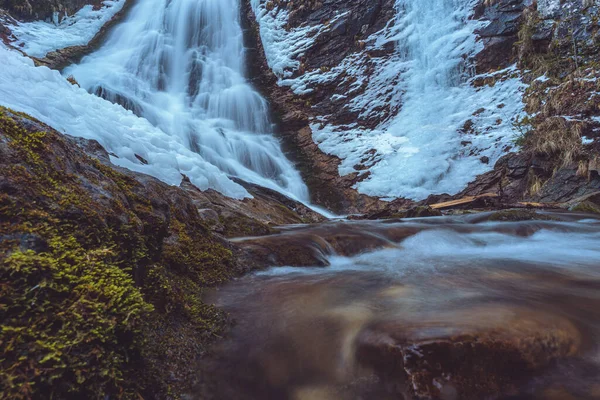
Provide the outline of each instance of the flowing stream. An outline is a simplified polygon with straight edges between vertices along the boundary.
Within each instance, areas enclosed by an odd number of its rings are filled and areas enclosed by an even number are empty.
[[[278,266],[244,278],[205,295],[207,300],[228,311],[236,323],[229,337],[217,345],[211,358],[199,365],[199,381],[192,397],[204,399],[248,399],[335,400],[432,398],[445,400],[516,399],[600,399],[600,219],[578,214],[544,214],[539,221],[494,222],[485,214],[388,222],[332,222],[316,226],[282,227],[280,233],[263,238],[242,238],[235,242],[250,251],[266,249],[262,260]],[[308,189],[272,134],[268,103],[247,83],[239,0],[139,0],[125,21],[116,28],[100,49],[66,71],[89,91],[121,105],[179,141],[224,173],[280,191],[302,201],[308,199]],[[406,14],[397,21],[407,48],[402,62],[410,64],[404,107],[391,131],[421,145],[420,157],[405,158],[400,165],[422,160],[448,146],[455,150],[460,109],[465,102],[454,87],[464,81],[462,53],[474,47],[472,29],[464,26],[467,1],[398,1],[396,6]],[[406,177],[429,194],[432,185],[465,173],[465,168],[455,168],[452,150],[420,174]],[[398,173],[398,164],[389,164],[389,177]],[[390,190],[398,182],[388,181]]]
[[[386,222],[334,222],[319,226],[297,226],[284,228],[280,234],[266,238],[249,238],[238,241],[239,245],[288,247],[288,262],[298,262],[298,252],[313,253],[316,261],[324,256],[329,266],[275,268],[241,279],[206,297],[229,312],[236,321],[231,337],[220,345],[206,375],[211,377],[198,387],[198,398],[272,399],[412,399],[416,390],[424,398],[447,399],[600,399],[600,219],[574,214],[544,214],[545,221],[495,222],[485,213],[472,215]],[[461,348],[462,342],[472,340],[471,347]],[[519,352],[533,364],[525,366]],[[444,347],[458,340],[457,348]],[[426,387],[432,397],[423,396]]]
[[[146,119],[165,133],[177,138],[206,161],[231,176],[277,190],[299,200],[308,200],[308,191],[298,172],[282,152],[279,142],[273,137],[268,104],[247,82],[245,74],[245,51],[239,17],[239,0],[139,0],[125,21],[114,30],[102,48],[85,58],[80,65],[74,65],[65,71],[66,75],[73,75],[81,85],[89,91],[121,105]],[[163,160],[168,166],[173,160]],[[203,188],[211,183],[197,185]]]

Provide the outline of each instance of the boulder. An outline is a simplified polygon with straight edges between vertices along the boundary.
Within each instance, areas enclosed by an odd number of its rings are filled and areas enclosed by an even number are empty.
[[[555,360],[576,355],[581,344],[580,334],[576,327],[565,318],[528,309],[512,307],[505,305],[489,305],[460,310],[435,317],[426,317],[418,321],[391,321],[379,323],[364,329],[357,339],[356,349],[358,362],[365,367],[372,368],[383,381],[399,393],[409,398],[455,400],[476,400],[503,395],[518,394],[520,386]]]

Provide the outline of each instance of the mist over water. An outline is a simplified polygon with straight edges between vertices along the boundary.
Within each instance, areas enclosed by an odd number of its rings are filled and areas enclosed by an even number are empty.
[[[296,199],[304,200],[308,199],[308,191],[299,174],[283,153],[279,142],[273,137],[268,104],[247,82],[245,74],[245,50],[243,44],[243,32],[240,25],[238,0],[140,0],[131,11],[127,19],[114,30],[102,48],[84,59],[80,65],[74,65],[65,71],[66,75],[73,75],[86,90],[125,107],[182,143],[225,174],[277,190]],[[202,188],[211,185],[199,182]]]

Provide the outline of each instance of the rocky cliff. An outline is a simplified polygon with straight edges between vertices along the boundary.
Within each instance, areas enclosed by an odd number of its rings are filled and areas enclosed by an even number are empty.
[[[595,99],[596,85],[598,5],[591,1],[549,1],[507,0],[477,2],[467,11],[478,40],[472,53],[465,50],[463,57],[471,70],[471,78],[464,82],[475,91],[461,102],[465,113],[460,122],[451,126],[463,147],[454,149],[460,159],[478,158],[482,165],[470,164],[479,175],[463,181],[467,189],[458,194],[442,195],[445,185],[437,185],[427,202],[493,192],[508,201],[523,200],[554,202],[567,200],[597,189],[597,121],[599,113]],[[306,176],[319,177],[313,184],[315,201],[345,211],[382,206],[372,197],[399,197],[386,195],[373,184],[381,179],[380,166],[393,161],[390,155],[403,147],[393,120],[399,115],[412,116],[402,110],[411,106],[406,82],[411,72],[403,61],[403,42],[397,38],[406,33],[404,14],[410,12],[408,2],[380,1],[374,3],[357,0],[345,2],[255,1],[245,7],[253,37],[255,82],[268,95],[281,118],[282,134],[305,168]],[[276,40],[290,48],[285,57],[276,57]],[[410,203],[410,196],[405,200],[396,200],[397,205],[403,207]],[[337,187],[338,191],[328,190],[326,186]],[[339,191],[344,199],[334,198]],[[428,184],[425,176],[419,184]],[[420,174],[409,168],[407,173]],[[393,185],[394,179],[385,182]]]
[[[518,15],[518,28],[511,28],[509,36],[502,38],[510,42],[518,38],[510,55],[518,64],[527,87],[523,97],[527,114],[513,123],[520,133],[515,143],[520,146],[520,152],[507,155],[500,160],[492,172],[481,177],[463,194],[471,194],[494,190],[511,199],[525,198],[532,201],[555,202],[565,201],[595,191],[600,187],[599,166],[599,92],[597,67],[600,60],[598,48],[600,41],[598,20],[599,10],[598,4],[588,1],[546,1],[524,8]],[[501,7],[501,2],[490,7],[494,14]],[[491,81],[482,84],[495,84]]]
[[[1,0],[0,7],[6,10],[14,17],[22,21],[45,20],[51,21],[52,20],[59,21],[63,18],[74,14],[86,5],[91,5],[96,8],[99,8],[103,2],[102,0]]]

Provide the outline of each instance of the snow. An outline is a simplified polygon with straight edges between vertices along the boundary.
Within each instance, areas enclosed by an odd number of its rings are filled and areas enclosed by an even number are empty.
[[[346,14],[341,12],[326,25],[310,25],[306,24],[302,26],[288,30],[285,28],[288,22],[289,12],[276,7],[269,11],[268,9],[267,2],[259,0],[250,0],[251,6],[255,14],[260,27],[260,34],[268,64],[277,77],[282,78],[287,78],[293,75],[293,71],[296,71],[301,65],[298,60],[313,43],[316,38],[322,33],[328,30],[330,26],[340,18]]]
[[[522,96],[525,87],[515,66],[488,76],[473,76],[469,62],[482,48],[474,32],[486,23],[470,19],[476,0],[396,0],[396,18],[383,29],[365,40],[365,51],[350,55],[338,65],[325,72],[316,69],[299,74],[291,71],[299,68],[296,53],[290,50],[289,41],[309,42],[296,39],[299,30],[285,31],[287,11],[266,11],[265,1],[253,0],[269,64],[280,78],[279,85],[290,87],[296,95],[310,94],[317,86],[338,81],[340,90],[331,99],[339,107],[357,113],[359,119],[379,119],[379,127],[368,129],[358,124],[336,126],[330,123],[328,114],[319,116],[312,121],[313,139],[323,151],[341,158],[340,175],[369,172],[368,178],[355,185],[359,192],[388,199],[404,197],[420,200],[432,194],[459,192],[478,175],[487,172],[512,144],[519,133],[512,125],[518,117],[524,115]],[[377,57],[365,55],[386,53],[379,51],[392,42],[397,48],[394,54]],[[473,80],[491,78],[496,82],[493,86],[474,87]],[[384,115],[380,110],[390,108],[392,112]],[[311,32],[324,30],[313,25]],[[488,163],[480,162],[482,157],[490,158]],[[272,38],[281,38],[283,46]],[[464,130],[465,123],[472,128]]]
[[[550,18],[554,17],[561,8],[561,4],[560,0],[539,0],[537,8],[541,16],[545,18]]]
[[[140,118],[120,106],[104,100],[68,83],[60,73],[45,67],[35,67],[32,60],[23,56],[17,52],[0,45],[0,62],[3,66],[3,72],[0,76],[0,105],[27,113],[63,133],[78,137],[97,140],[109,152],[115,154],[110,160],[115,164],[139,172],[153,176],[171,185],[179,185],[183,174],[187,175],[194,184],[201,189],[213,188],[234,198],[250,197],[245,189],[233,181],[223,172],[213,165],[207,162],[198,154],[188,149],[179,137],[169,135],[151,124],[145,118]],[[148,161],[148,165],[143,164],[135,157],[136,153]]]
[[[542,75],[540,76],[533,81],[544,83],[550,80],[551,79],[546,76],[546,75]]]
[[[591,144],[594,143],[595,140],[592,138],[587,138],[586,136],[582,136],[581,138],[582,140],[582,144],[585,145]]]
[[[53,22],[39,21],[15,24],[9,27],[16,38],[15,46],[20,48],[27,54],[34,57],[45,57],[47,53],[70,46],[85,45],[90,42],[105,24],[124,7],[126,0],[105,0],[102,7],[95,11],[91,5],[86,5],[74,15],[63,19],[58,24],[58,15],[56,15]]]

